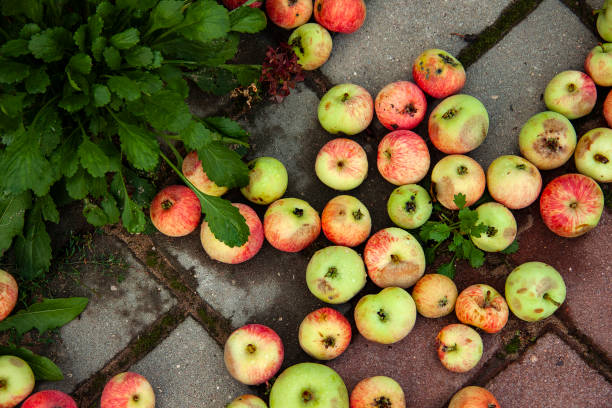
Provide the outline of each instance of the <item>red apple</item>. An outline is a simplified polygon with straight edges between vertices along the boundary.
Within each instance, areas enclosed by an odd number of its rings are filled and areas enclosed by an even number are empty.
[[[421,137],[412,131],[404,130],[398,130],[387,134],[378,145],[377,166],[380,174],[389,182],[396,185],[413,184],[423,179],[429,170],[430,162],[430,158],[429,151],[425,142]]]
[[[194,192],[186,186],[178,185],[173,185],[165,188],[158,193],[154,198],[151,204],[150,213],[151,220],[154,226],[162,233],[168,236],[177,237],[188,235],[196,229],[199,223],[201,214],[201,208],[199,200]]]
[[[449,404],[448,408],[500,408],[500,406],[493,394],[484,388],[476,386],[468,386],[457,392],[452,398]]]
[[[415,302],[417,310],[422,316],[429,318],[436,318],[448,315],[453,311],[458,293],[456,285],[451,279],[446,276],[437,274],[426,274],[417,282],[413,289],[412,296]]]
[[[74,400],[68,395],[60,391],[52,390],[43,390],[32,395],[23,403],[22,408],[78,408]]]
[[[1,269],[0,270],[0,321],[4,320],[12,311],[14,308],[18,299],[18,285],[16,281],[11,274]]]
[[[450,155],[441,159],[434,167],[431,174],[432,186],[432,191],[437,200],[446,208],[452,210],[457,210],[458,208],[454,201],[454,196],[462,192],[466,197],[466,207],[475,203],[483,194],[485,187],[485,175],[483,169],[476,161],[469,157],[464,155]]]
[[[358,30],[362,25],[366,17],[366,3],[362,0],[316,0],[314,6],[314,16],[316,21],[328,30],[343,33],[352,33]]]
[[[268,208],[264,216],[264,233],[267,240],[273,247],[282,251],[289,252],[298,252],[302,250],[312,243],[320,234],[321,224],[318,212],[314,209],[305,201],[295,198],[283,198],[272,203]]]
[[[369,235],[371,230],[371,218],[368,210],[363,203],[353,196],[343,195],[335,197],[327,203],[322,212],[321,219],[322,230],[325,236],[332,242],[337,245],[353,247],[358,245],[365,241]]]
[[[402,387],[396,381],[389,377],[383,376],[376,376],[361,380],[355,387],[351,393],[350,398],[350,408],[405,408],[406,406],[404,393]]]
[[[426,93],[435,98],[444,98],[460,91],[463,87],[465,83],[466,77],[465,71],[462,65],[457,59],[447,52],[439,49],[430,49],[423,52],[414,62],[412,72],[413,78],[419,87]]]
[[[199,159],[196,151],[192,151],[183,159],[182,170],[184,176],[201,191],[206,194],[216,196],[221,196],[227,192],[228,188],[224,186],[219,186],[213,181],[209,179],[203,170],[201,161]]]
[[[249,0],[222,0],[224,6],[230,10],[237,8],[247,2]],[[249,7],[254,8],[260,8],[262,4],[262,2],[260,1],[256,1],[249,5]]]
[[[587,56],[585,62],[585,71],[593,80],[597,85],[604,86],[612,86],[612,43],[607,43],[605,44],[600,44],[592,49]]]
[[[100,404],[100,408],[155,408],[155,395],[153,389],[148,381],[142,375],[132,372],[125,372],[116,375],[107,383],[103,391]]]
[[[248,324],[234,331],[227,340],[224,347],[224,360],[227,370],[233,378],[247,385],[256,385],[266,382],[276,374],[282,365],[284,354],[284,348],[281,340],[277,333],[269,327],[258,324]]]
[[[337,190],[350,190],[359,186],[367,176],[368,168],[367,156],[363,148],[356,142],[350,139],[342,138],[338,138],[330,141],[321,148],[317,156],[315,163],[315,171],[319,179],[326,185]]]
[[[300,324],[298,337],[300,345],[305,352],[316,359],[323,360],[330,360],[336,358],[345,351],[351,340],[352,333],[350,324],[345,316],[333,309],[329,308],[322,308],[309,313]]]
[[[375,100],[375,111],[378,119],[384,127],[390,130],[398,130],[402,129],[409,130],[414,128],[424,119],[427,108],[427,102],[424,94],[418,86],[411,82],[407,81],[398,81],[387,85],[379,92]]]
[[[312,0],[267,0],[265,3],[266,12],[271,21],[278,26],[282,28],[289,29],[295,28],[304,24],[309,20],[312,14],[313,8]]]
[[[603,114],[606,121],[609,127],[612,127],[612,89],[608,94],[604,102],[603,107]]]
[[[552,180],[544,189],[540,198],[540,212],[543,220],[549,229],[558,235],[565,237],[577,237],[593,229],[598,223],[602,214],[604,205],[604,197],[601,189],[595,181],[589,177],[573,173],[560,176]]]
[[[216,238],[210,229],[206,221],[202,222],[200,237],[202,245],[205,251],[211,258],[224,263],[233,264],[241,263],[250,259],[258,253],[264,241],[264,235],[262,223],[254,210],[245,204],[237,203],[232,203],[232,205],[238,208],[240,213],[245,219],[250,232],[248,241],[241,246],[237,247],[230,247]]]
[[[580,71],[568,70],[557,74],[547,85],[544,92],[544,101],[549,110],[560,113],[569,119],[576,119],[584,116],[591,112],[595,104],[597,96],[597,92],[595,84],[591,78],[586,74]]]
[[[471,325],[479,328],[488,333],[497,333],[504,327],[508,319],[509,310],[504,298],[491,286],[484,284],[476,284],[468,287],[461,292],[458,297],[455,304],[455,312],[457,317],[462,323]]]

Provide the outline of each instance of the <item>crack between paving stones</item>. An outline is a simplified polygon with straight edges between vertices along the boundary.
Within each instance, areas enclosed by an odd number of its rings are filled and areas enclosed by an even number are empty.
[[[584,0],[558,0],[562,3],[579,18],[582,23],[594,34],[596,38],[600,38],[596,28],[596,21],[597,17],[593,13],[593,8]]]

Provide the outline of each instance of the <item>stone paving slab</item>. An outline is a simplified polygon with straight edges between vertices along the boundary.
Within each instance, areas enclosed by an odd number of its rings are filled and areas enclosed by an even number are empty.
[[[595,10],[599,9],[603,6],[604,0],[586,0],[586,3],[590,6]]]
[[[441,48],[455,55],[466,45],[462,38],[454,34],[476,34],[494,22],[511,0],[490,0],[485,2],[473,0],[419,0],[407,2],[399,2],[383,0],[369,0],[367,4],[367,16],[363,26],[357,32],[347,35],[334,35],[332,56],[320,70],[335,84],[350,82],[363,86],[375,97],[379,90],[388,83],[400,80],[411,80],[412,65],[417,56],[425,50],[431,48]]]
[[[540,338],[519,360],[511,365],[487,384],[486,388],[494,394],[503,408],[544,407],[557,407],[561,406],[587,408],[612,407],[612,385],[599,374],[585,363],[564,341],[554,334],[549,333]]]
[[[534,114],[547,110],[542,98],[544,90],[549,81],[559,72],[570,69],[583,70],[584,61],[591,48],[597,44],[598,40],[568,8],[558,0],[545,0],[524,20],[517,26],[499,43],[468,69],[466,85],[461,92],[473,95],[483,102],[489,113],[490,121],[489,133],[483,144],[468,155],[479,161],[485,170],[494,158],[506,154],[520,154],[518,147],[518,135],[524,123]]]
[[[127,263],[127,267],[114,267],[104,272],[100,267],[88,264],[77,266],[79,274],[73,275],[65,272],[60,279],[52,282],[54,297],[71,296],[84,296],[89,298],[88,307],[79,317],[60,329],[60,341],[52,344],[49,357],[62,369],[65,377],[64,381],[44,383],[40,387],[72,392],[78,383],[86,379],[99,370],[117,353],[126,347],[131,339],[177,303],[170,293],[150,277],[139,262],[134,259],[127,248],[118,243],[114,238],[106,236],[95,236],[92,243],[93,254],[107,256],[111,254],[117,255]]]

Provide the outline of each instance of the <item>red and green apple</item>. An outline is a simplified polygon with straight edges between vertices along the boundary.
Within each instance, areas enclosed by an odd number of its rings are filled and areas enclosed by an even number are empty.
[[[249,171],[249,184],[239,190],[250,201],[257,204],[267,205],[281,198],[286,190],[288,182],[288,175],[285,166],[278,160],[272,157],[260,157],[251,161],[247,164]]]
[[[155,408],[155,395],[152,387],[145,377],[137,373],[131,372],[124,372],[114,376],[106,385],[102,393],[100,404],[100,408]]]
[[[489,202],[481,205],[476,208],[478,219],[475,225],[484,224],[488,229],[479,236],[469,235],[475,246],[484,251],[489,252],[498,252],[507,248],[515,239],[517,232],[517,224],[513,214],[510,210],[501,204],[496,202]]]
[[[454,201],[455,195],[462,194],[466,196],[466,207],[468,207],[476,202],[483,194],[485,187],[485,175],[481,166],[473,159],[464,155],[449,155],[441,159],[434,167],[431,174],[432,188],[435,197],[440,204],[446,208],[452,210],[457,210],[458,208]]]
[[[188,187],[180,185],[171,185],[161,190],[154,198],[150,207],[150,215],[152,223],[159,231],[165,235],[173,237],[179,237],[187,235],[194,231],[197,227],[199,223],[201,215],[201,207],[199,199],[193,191]]]
[[[594,107],[597,97],[597,92],[595,84],[591,78],[586,74],[582,72],[573,70],[568,70],[557,74],[547,85],[544,92],[544,101],[549,110],[557,112],[569,119],[576,119],[584,116],[590,113]]]
[[[453,280],[444,275],[438,274],[426,274],[415,285],[412,292],[412,296],[415,302],[417,310],[422,316],[429,318],[437,318],[445,316],[449,314],[453,311],[458,294],[458,290]]]
[[[487,182],[488,190],[494,200],[511,209],[519,209],[527,207],[537,200],[542,187],[542,180],[541,175],[536,166],[527,160],[519,156],[511,155],[505,155],[499,157],[492,162],[487,170]]]
[[[328,31],[320,25],[315,23],[307,23],[295,29],[289,37],[288,42],[298,57],[298,62],[304,70],[313,70],[322,66],[328,59],[331,53],[333,44],[332,39]]]
[[[342,191],[350,190],[356,188],[367,178],[368,164],[367,156],[364,149],[356,142],[350,139],[344,138],[337,138],[326,143],[320,150],[315,161],[315,171],[318,178],[326,185],[331,188]]]
[[[299,252],[311,244],[320,234],[321,224],[318,212],[309,205],[306,201],[295,198],[285,198],[276,201],[269,206],[264,216],[264,234],[267,241],[275,248],[287,252]]]
[[[446,51],[438,49],[428,49],[421,54],[414,62],[412,72],[413,78],[419,87],[426,93],[435,98],[444,98],[460,91],[464,86],[466,79],[465,71],[462,65],[456,58]]]
[[[387,203],[387,211],[391,221],[401,228],[410,229],[414,229],[420,227],[430,218],[433,207],[431,198],[428,192],[422,187],[416,184],[407,184],[396,188],[391,194]]]
[[[324,235],[332,242],[337,245],[352,247],[359,245],[366,240],[370,233],[371,229],[371,219],[369,211],[363,203],[353,196],[345,195],[341,195],[335,197],[328,202],[324,208],[321,215],[321,224]]]
[[[414,128],[424,119],[427,108],[427,102],[424,94],[418,86],[411,82],[407,81],[398,81],[386,85],[377,95],[375,101],[375,111],[378,119],[383,126],[390,130],[409,130]]]
[[[444,327],[438,334],[436,339],[437,351],[440,360],[444,367],[451,371],[460,373],[469,371],[477,365],[481,358],[483,353],[483,345],[481,337],[475,330],[468,326],[463,324],[451,324]]]
[[[603,183],[608,183],[612,182],[612,129],[602,127],[593,129],[584,134],[580,139],[575,150],[575,162],[577,170],[581,173]]]
[[[348,83],[345,83],[334,86],[322,97],[318,107],[318,118],[321,125],[328,132],[334,134],[343,133],[347,135],[354,135],[363,131],[370,125],[373,117],[373,101],[371,96],[367,90],[360,86]]]
[[[350,408],[406,408],[404,391],[398,382],[391,378],[386,376],[375,376],[361,380],[353,389],[350,396]]]
[[[377,166],[380,173],[388,182],[396,185],[400,185],[416,183],[423,179],[429,170],[430,162],[430,156],[429,151],[425,142],[418,134],[408,130],[398,130],[389,133],[381,140],[378,147],[377,160]]]
[[[456,300],[455,311],[458,320],[465,324],[471,325],[481,329],[487,333],[498,333],[506,324],[508,319],[509,311],[504,297],[491,286],[484,284],[476,284],[468,287],[461,292]]]
[[[351,326],[346,317],[337,311],[331,308],[321,308],[308,314],[300,324],[298,337],[301,348],[309,355],[314,358],[321,360],[330,360],[335,358],[344,352],[350,343],[352,335]]]
[[[364,23],[366,16],[366,5],[364,0],[315,0],[314,9],[314,16],[316,21],[330,31],[348,34],[357,31]]]

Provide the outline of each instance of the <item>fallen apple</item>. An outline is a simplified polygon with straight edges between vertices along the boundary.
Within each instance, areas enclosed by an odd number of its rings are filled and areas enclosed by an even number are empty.
[[[33,371],[27,363],[19,357],[8,355],[4,355],[0,357],[0,407],[12,408],[18,405],[33,391],[35,383],[35,377]]]
[[[466,196],[466,208],[475,203],[483,194],[485,187],[485,175],[481,166],[474,160],[468,156],[460,155],[449,155],[441,159],[434,167],[431,174],[432,188],[435,197],[440,203],[444,207],[451,210],[459,209],[454,201],[455,195],[462,193]]]
[[[321,225],[318,213],[305,201],[295,198],[285,198],[276,201],[269,206],[264,216],[264,234],[267,241],[275,248],[287,252],[299,252],[308,246],[317,238],[320,233]]]
[[[150,207],[150,217],[153,224],[159,231],[165,235],[173,237],[178,237],[188,235],[196,229],[199,223],[201,214],[201,207],[199,199],[191,189],[185,186],[179,185],[172,185],[161,190],[154,198]]]
[[[366,154],[363,148],[356,142],[352,140],[344,138],[337,138],[326,143],[320,150],[315,161],[315,172],[318,178],[327,186],[334,189],[343,191],[353,189],[357,187],[364,181],[367,176],[368,168],[368,163]]]
[[[328,31],[320,25],[315,23],[307,23],[295,29],[288,39],[288,43],[292,48],[298,57],[298,62],[304,70],[313,70],[322,66],[328,59],[331,53],[333,44],[332,39]]]
[[[596,25],[598,32],[603,39],[610,42],[612,41],[612,0],[605,0],[601,9],[595,11],[598,15]]]
[[[590,51],[585,60],[585,71],[593,80],[598,86],[612,86],[612,43],[607,43],[605,44],[599,44]]]
[[[0,321],[4,320],[12,311],[17,303],[18,297],[18,285],[16,281],[13,276],[4,270],[0,269]]]
[[[31,395],[23,404],[21,408],[78,408],[74,400],[68,395],[60,391],[52,390],[44,390]]]
[[[334,309],[328,308],[322,308],[308,314],[301,323],[299,329],[298,337],[301,348],[309,355],[320,360],[330,360],[336,358],[345,351],[351,340],[352,335],[351,326],[346,317]]]
[[[603,183],[608,183],[612,182],[612,129],[602,127],[593,129],[584,134],[580,139],[575,150],[575,162],[577,170],[581,173]]]
[[[338,32],[348,34],[357,31],[364,23],[366,16],[366,5],[364,0],[315,0],[314,9],[314,16],[316,21],[330,31]]]
[[[409,130],[414,128],[424,119],[427,108],[427,102],[424,94],[418,86],[411,82],[407,81],[398,81],[386,85],[377,95],[375,101],[375,111],[378,119],[384,127],[390,130]]]
[[[437,318],[445,316],[449,314],[453,311],[458,294],[457,288],[455,284],[451,279],[444,275],[438,274],[425,274],[415,285],[412,292],[412,297],[415,302],[417,310],[422,316],[429,318]]]
[[[527,207],[537,200],[542,187],[542,180],[541,175],[537,168],[529,161],[519,156],[511,155],[505,155],[499,157],[492,162],[487,170],[487,182],[488,190],[494,200],[511,209],[519,209]]]
[[[592,79],[584,73],[579,71],[568,70],[557,74],[547,85],[544,92],[544,101],[549,110],[560,113],[569,119],[576,119],[585,116],[591,112],[595,104],[597,96],[596,86]]]
[[[400,185],[416,183],[423,179],[429,170],[430,162],[430,156],[429,151],[425,142],[418,134],[408,130],[398,130],[389,133],[381,140],[378,147],[377,160],[377,166],[380,173],[388,182],[396,185]]]
[[[191,151],[184,159],[182,165],[182,173],[192,184],[205,194],[216,196],[221,196],[227,192],[228,188],[224,186],[218,186],[214,181],[210,180],[203,170],[202,164],[198,157],[197,151]]]
[[[132,372],[124,372],[114,376],[106,385],[103,390],[100,403],[100,408],[155,408],[155,395],[152,387],[145,377],[139,374]]]
[[[604,101],[603,108],[603,114],[606,121],[609,127],[612,127],[612,90],[611,90]]]
[[[370,233],[371,229],[371,218],[368,210],[363,203],[353,196],[345,195],[341,195],[335,197],[327,203],[322,212],[321,217],[321,224],[324,235],[332,242],[337,245],[352,247],[359,245],[366,240]]]
[[[249,0],[222,0],[223,3],[225,7],[226,7],[230,10],[232,10],[239,7],[248,1]],[[249,7],[254,8],[260,8],[263,2],[259,1],[255,1],[249,5]]]
[[[372,121],[373,115],[373,101],[371,96],[366,89],[360,86],[348,83],[333,86],[322,98],[318,107],[318,119],[323,128],[330,133],[335,134],[342,132],[347,135],[354,135],[366,129]]]
[[[491,392],[490,392],[484,388],[476,386],[468,386],[457,392],[451,399],[448,408],[500,408],[500,405]]]
[[[477,327],[488,333],[497,333],[506,325],[508,318],[509,311],[504,297],[491,286],[484,284],[476,284],[468,287],[461,292],[458,297],[455,304],[455,312],[458,320],[465,324]]]
[[[481,337],[475,330],[468,326],[463,324],[451,324],[444,327],[438,334],[436,340],[438,357],[446,369],[455,372],[467,372],[476,366],[482,357],[483,351],[483,345]]]
[[[486,232],[482,233],[477,237],[470,234],[470,238],[476,247],[487,252],[497,252],[502,251],[512,244],[516,237],[517,231],[517,223],[511,211],[503,205],[496,202],[489,202],[480,205],[475,209],[478,215],[478,219],[475,225],[484,224],[487,228]]]
[[[272,157],[261,157],[252,160],[247,164],[249,171],[249,184],[239,190],[250,201],[257,204],[267,205],[281,198],[286,190],[288,182],[288,175],[285,166],[278,160]]]
[[[402,387],[396,381],[389,377],[383,376],[375,376],[361,380],[354,388],[350,396],[350,408],[405,408],[406,406],[404,393]]]
[[[416,184],[407,184],[396,188],[391,194],[387,203],[387,211],[389,216],[393,223],[402,228],[409,229],[414,229],[419,227],[425,223],[430,217],[433,209],[432,201],[428,192],[422,187]]]
[[[266,14],[273,23],[282,28],[287,29],[295,28],[304,24],[309,20],[312,14],[313,8],[312,0],[266,0],[265,3]]]
[[[465,71],[462,65],[457,59],[447,52],[439,49],[428,49],[421,54],[414,62],[412,72],[413,78],[419,87],[426,93],[435,98],[444,98],[460,91],[463,87],[465,83],[466,77]]]

